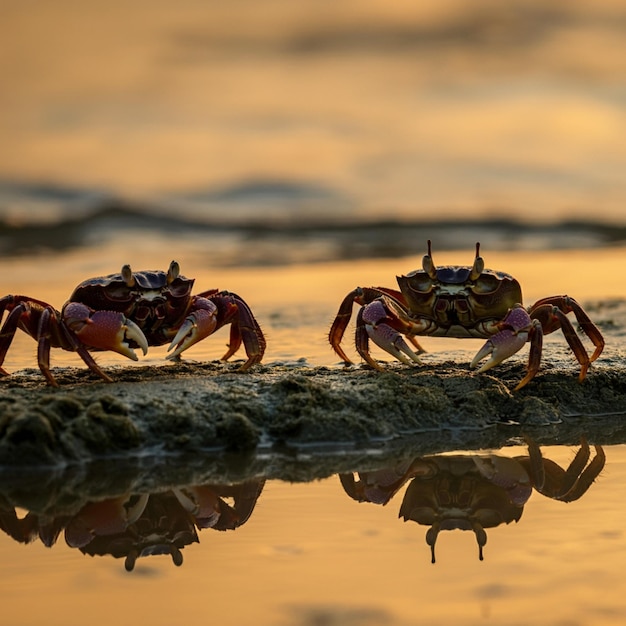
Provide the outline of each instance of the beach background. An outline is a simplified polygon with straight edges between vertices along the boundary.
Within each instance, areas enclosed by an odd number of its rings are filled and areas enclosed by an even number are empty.
[[[141,1],[84,4],[63,0],[51,4],[3,2],[0,107],[2,216],[13,223],[59,219],[59,213],[78,214],[113,201],[136,202],[152,211],[224,222],[321,221],[484,219],[504,216],[527,223],[581,220],[624,223],[625,130],[626,12],[620,1],[542,3],[446,0],[442,2],[347,1],[336,3],[237,0],[227,3],[184,0],[178,4]]]

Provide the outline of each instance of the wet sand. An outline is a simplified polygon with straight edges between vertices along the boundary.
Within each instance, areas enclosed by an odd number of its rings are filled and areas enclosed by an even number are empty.
[[[0,465],[57,465],[109,457],[201,455],[211,452],[261,453],[304,450],[314,452],[402,447],[410,439],[420,454],[454,449],[499,447],[530,432],[543,443],[576,443],[582,435],[599,444],[626,441],[626,367],[620,353],[603,354],[601,362],[593,365],[584,383],[577,382],[577,369],[565,349],[555,352],[532,382],[518,392],[513,390],[526,371],[521,361],[501,365],[482,375],[469,370],[464,363],[446,361],[414,368],[388,363],[383,373],[362,366],[340,367],[310,367],[303,363],[258,365],[252,373],[238,373],[238,363],[209,362],[202,364],[185,362],[155,367],[108,368],[115,382],[103,383],[87,370],[56,367],[57,389],[45,385],[38,369],[21,370],[0,381]]]

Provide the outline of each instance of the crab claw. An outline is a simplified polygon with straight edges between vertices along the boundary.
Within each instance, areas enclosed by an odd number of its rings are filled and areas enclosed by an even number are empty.
[[[480,361],[491,355],[491,358],[482,365],[477,371],[481,373],[497,365],[517,352],[521,349],[528,339],[528,332],[523,332],[517,333],[509,329],[498,332],[487,341],[475,356],[470,364],[470,368],[475,368]]]
[[[383,304],[377,300],[364,307],[362,317],[367,333],[372,341],[381,348],[395,357],[404,364],[410,364],[411,360],[420,365],[423,365],[416,352],[412,350],[398,331],[388,324],[382,321],[389,318]]]
[[[475,356],[469,366],[474,369],[480,361],[491,355],[490,359],[479,368],[478,373],[484,372],[505,360],[520,350],[529,339],[529,333],[533,325],[531,318],[523,307],[519,306],[510,310],[501,325],[503,329],[494,334],[483,346]]]
[[[217,326],[217,307],[210,301],[206,300],[204,304],[204,308],[200,308],[192,312],[185,320],[179,329],[167,350],[174,350],[165,357],[169,360],[176,359],[180,354],[191,346],[213,333]]]
[[[93,311],[85,305],[80,303],[69,303],[63,311],[63,319],[67,325],[87,347],[102,350],[108,350],[116,352],[136,361],[138,358],[132,347],[140,347],[145,357],[148,350],[148,342],[140,327],[121,313],[112,311]]]

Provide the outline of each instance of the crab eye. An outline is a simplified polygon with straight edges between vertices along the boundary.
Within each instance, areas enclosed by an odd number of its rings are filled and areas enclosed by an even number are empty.
[[[169,285],[168,289],[171,295],[176,298],[185,297],[191,292],[193,282],[191,281],[177,277],[178,278],[173,279]]]
[[[490,274],[481,274],[474,284],[472,291],[475,293],[479,293],[483,294],[495,292],[498,288],[501,281],[497,277]]]
[[[406,275],[407,282],[411,290],[423,293],[427,293],[431,291],[433,287],[433,282],[429,275],[423,271],[417,270]]]
[[[106,289],[106,295],[107,299],[112,300],[126,301],[130,299],[132,290],[124,283],[120,282],[115,283],[111,283]]]
[[[411,509],[410,515],[410,519],[414,520],[421,524],[426,525],[432,525],[437,521],[437,517],[436,512],[432,507],[426,506],[419,506]]]

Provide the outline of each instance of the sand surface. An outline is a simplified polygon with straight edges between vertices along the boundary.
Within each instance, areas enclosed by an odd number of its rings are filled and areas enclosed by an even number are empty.
[[[620,353],[606,354],[591,369],[584,383],[579,383],[576,366],[565,349],[555,353],[532,382],[520,391],[512,391],[525,372],[521,362],[500,365],[484,375],[469,371],[466,364],[447,361],[416,368],[390,364],[381,373],[362,366],[340,367],[310,367],[303,363],[259,365],[251,373],[239,374],[237,364],[184,362],[158,367],[110,368],[114,383],[102,383],[85,369],[55,368],[60,388],[47,387],[37,369],[22,370],[0,381],[0,464],[5,466],[65,464],[114,456],[122,457],[206,454],[218,451],[266,453],[287,450],[332,451],[401,446],[410,439],[419,454],[450,450],[499,447],[529,432],[546,443],[576,443],[583,434],[596,443],[621,442],[626,432],[626,367]]]

